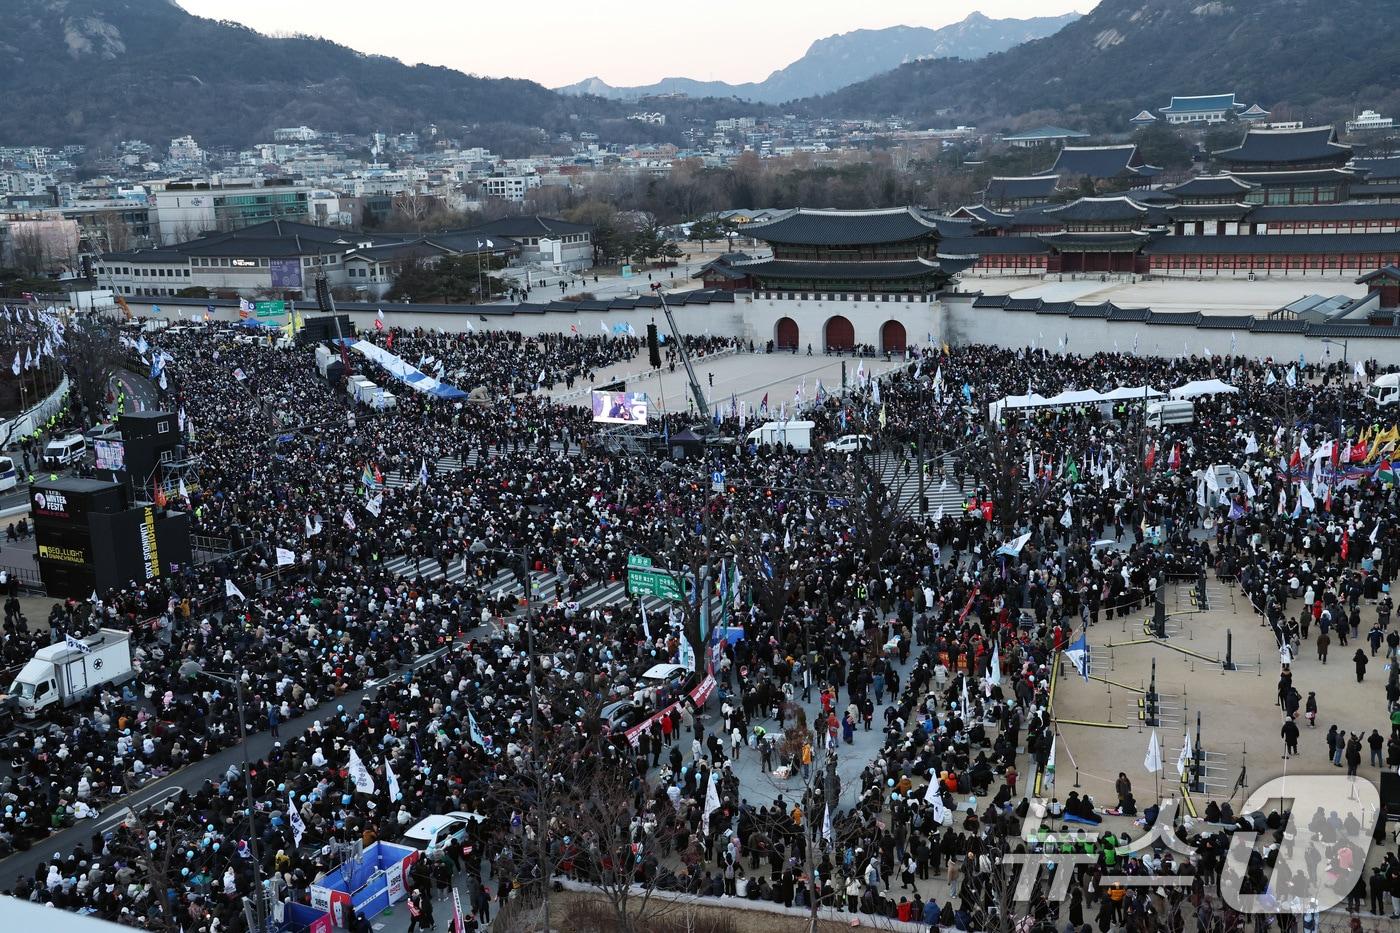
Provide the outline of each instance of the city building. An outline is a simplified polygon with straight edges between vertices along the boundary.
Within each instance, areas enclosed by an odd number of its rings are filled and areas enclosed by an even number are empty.
[[[1361,114],[1353,119],[1346,122],[1346,133],[1352,134],[1370,131],[1394,129],[1394,118],[1380,116],[1378,112],[1371,110],[1363,110]]]
[[[516,202],[523,202],[528,191],[540,186],[541,180],[538,175],[523,175],[493,176],[478,180],[478,190],[481,197]]]
[[[310,217],[309,201],[314,189],[288,179],[267,179],[260,183],[219,183],[207,181],[179,181],[170,183],[151,195],[160,245],[167,245],[189,240],[207,231],[228,232],[272,220],[304,221]]]
[[[519,247],[519,262],[540,265],[562,271],[581,271],[594,265],[593,226],[540,216],[527,215],[502,218],[467,230],[442,235],[446,237],[460,237],[463,244],[480,237],[483,244],[491,237],[506,237]]]
[[[171,140],[168,149],[168,158],[170,162],[185,165],[199,165],[205,162],[205,154],[203,150],[191,136],[186,135]]]

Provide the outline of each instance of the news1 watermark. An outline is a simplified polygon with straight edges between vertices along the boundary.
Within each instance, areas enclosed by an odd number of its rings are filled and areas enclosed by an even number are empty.
[[[1219,895],[1230,908],[1245,914],[1305,914],[1328,910],[1344,901],[1363,875],[1377,820],[1384,819],[1376,785],[1361,777],[1328,774],[1279,776],[1255,788],[1236,812],[1244,818],[1229,826],[1196,821],[1188,826],[1188,836],[1225,833],[1230,837],[1219,879]],[[1036,798],[1021,830],[1028,852],[1003,855],[1003,864],[1017,867],[1013,902],[1030,902],[1042,877],[1049,883],[1043,895],[1053,902],[1067,899],[1077,866],[1092,870],[1103,858],[1106,871],[1096,882],[1102,891],[1114,886],[1159,889],[1191,886],[1195,876],[1159,870],[1166,864],[1196,863],[1197,849],[1176,835],[1181,801],[1175,798],[1162,801],[1154,825],[1123,844],[1113,846],[1111,856],[1098,844],[1103,829],[1078,825],[1067,832],[1055,833],[1047,823],[1046,801]],[[1288,820],[1268,825],[1267,814],[1288,812]]]

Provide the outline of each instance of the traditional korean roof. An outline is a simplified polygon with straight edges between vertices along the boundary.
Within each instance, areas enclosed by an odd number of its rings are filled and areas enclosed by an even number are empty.
[[[1241,203],[1211,203],[1197,204],[1193,203],[1168,206],[1166,210],[1173,220],[1197,219],[1202,220],[1222,220],[1241,219],[1251,211],[1252,205]]]
[[[1259,104],[1255,103],[1239,114],[1240,118],[1246,120],[1253,120],[1262,119],[1270,115],[1269,111],[1263,109]]]
[[[1064,222],[1135,222],[1145,219],[1148,214],[1148,208],[1126,196],[1113,197],[1088,197],[1080,198],[1068,204],[1045,209],[1044,215],[1048,218]]]
[[[1271,129],[1250,127],[1240,145],[1215,152],[1215,158],[1234,164],[1281,164],[1344,160],[1351,155],[1351,147],[1337,142],[1335,129],[1331,125],[1296,129]]]
[[[1054,164],[1045,174],[1081,175],[1096,178],[1111,178],[1126,174],[1134,174],[1149,178],[1160,172],[1160,168],[1143,164],[1136,144],[1104,146],[1066,146],[1061,149]]]
[[[1137,250],[1150,240],[1150,234],[1134,231],[1107,231],[1103,232],[1071,232],[1048,234],[1041,234],[1038,238],[1061,252],[1088,251],[1098,252]]]
[[[1180,198],[1211,197],[1241,197],[1255,186],[1230,175],[1222,174],[1220,175],[1198,175],[1182,183],[1167,187],[1165,191]]]
[[[1243,109],[1244,105],[1236,103],[1234,93],[1193,96],[1173,96],[1169,105],[1160,109],[1165,114],[1200,113],[1227,111],[1234,109]]]
[[[948,274],[941,263],[922,259],[883,261],[831,262],[769,259],[739,264],[733,267],[737,271],[760,278],[807,279],[818,281],[852,280],[857,281],[891,281],[922,278]]]
[[[1149,111],[1144,109],[1130,119],[1129,123],[1138,124],[1150,124],[1158,121],[1157,117]]]
[[[1249,220],[1275,222],[1285,221],[1310,222],[1372,220],[1389,220],[1400,219],[1400,204],[1376,203],[1344,203],[1333,204],[1293,205],[1264,205],[1254,206]]]
[[[800,209],[778,220],[762,224],[750,224],[743,229],[745,235],[771,243],[790,245],[862,245],[901,242],[923,238],[937,233],[937,220],[925,216],[914,208],[904,208],[856,211]]]
[[[1366,182],[1374,182],[1384,180],[1395,180],[1400,179],[1400,156],[1361,158],[1354,158],[1349,166],[1359,172],[1364,173]]]
[[[1044,175],[1017,177],[992,177],[983,193],[984,202],[1037,199],[1048,200],[1053,194],[1059,182],[1059,175]]]
[[[1359,277],[1355,280],[1356,284],[1365,284],[1378,279],[1387,279],[1395,281],[1400,281],[1400,267],[1390,265],[1367,273]]]

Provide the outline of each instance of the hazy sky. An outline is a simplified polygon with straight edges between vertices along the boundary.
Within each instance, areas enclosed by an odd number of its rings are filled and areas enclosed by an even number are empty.
[[[702,0],[698,3],[645,4],[634,0],[539,0],[511,3],[479,3],[445,0],[177,0],[191,14],[235,21],[271,35],[299,33],[316,34],[365,52],[390,55],[408,62],[437,64],[487,76],[527,77],[554,87],[595,75],[615,86],[646,84],[671,75],[734,82],[757,81],[801,56],[812,41],[836,33],[897,25],[937,27],[960,20],[975,9],[992,18],[1023,18],[1090,10],[1098,0],[884,0],[862,3],[845,0]]]

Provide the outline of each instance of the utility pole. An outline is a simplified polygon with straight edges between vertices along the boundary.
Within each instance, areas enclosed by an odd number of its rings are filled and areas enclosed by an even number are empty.
[[[200,673],[220,683],[234,687],[239,720],[242,758],[242,767],[249,821],[249,844],[251,851],[254,882],[253,909],[253,933],[266,933],[267,923],[264,907],[264,894],[261,873],[261,859],[258,833],[255,821],[255,805],[248,756],[248,736],[246,726],[246,713],[242,674],[232,679],[205,671],[201,668]]]

